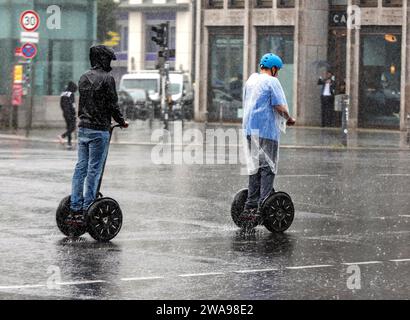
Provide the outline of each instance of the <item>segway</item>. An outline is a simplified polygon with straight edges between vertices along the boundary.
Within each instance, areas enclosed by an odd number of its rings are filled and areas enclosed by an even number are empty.
[[[271,233],[282,233],[289,229],[293,223],[295,211],[294,209],[294,205],[291,198],[287,193],[272,191],[271,195],[264,201],[259,211],[260,215],[258,219],[246,220],[240,217],[243,213],[248,196],[248,189],[243,189],[235,195],[231,208],[231,215],[234,222],[239,228],[249,230],[256,228],[258,225],[262,225],[268,229]]]
[[[117,236],[122,226],[123,217],[121,209],[117,201],[111,198],[103,197],[100,191],[106,163],[108,155],[108,150],[107,155],[104,161],[103,168],[97,191],[97,198],[88,208],[86,214],[86,220],[84,225],[73,224],[70,207],[70,196],[65,197],[60,203],[56,212],[56,219],[58,228],[65,236],[75,238],[79,237],[88,232],[92,238],[100,242],[106,242],[111,240]],[[119,125],[115,125],[110,128],[110,141],[115,128],[122,127]]]

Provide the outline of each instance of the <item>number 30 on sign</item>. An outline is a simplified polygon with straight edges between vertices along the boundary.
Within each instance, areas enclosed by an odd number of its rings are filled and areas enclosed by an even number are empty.
[[[32,10],[27,10],[22,13],[20,17],[20,24],[23,29],[29,32],[33,32],[37,30],[40,24],[40,19],[38,13]]]

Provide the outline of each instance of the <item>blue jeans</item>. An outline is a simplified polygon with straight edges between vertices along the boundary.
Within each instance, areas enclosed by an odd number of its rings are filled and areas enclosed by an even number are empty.
[[[278,142],[276,141],[260,138],[259,141],[259,147],[265,151],[266,155],[260,157],[259,162],[259,169],[257,173],[253,175],[249,176],[248,198],[244,209],[254,209],[260,207],[265,200],[269,197],[273,189],[275,175],[265,157],[272,159],[276,159],[278,150]],[[250,145],[251,141],[251,137],[248,137],[248,144]]]
[[[79,128],[78,135],[78,161],[75,168],[72,182],[71,205],[71,210],[75,211],[86,210],[96,198],[99,182],[102,172],[103,167],[107,154],[110,136],[108,131],[100,131],[84,128]]]

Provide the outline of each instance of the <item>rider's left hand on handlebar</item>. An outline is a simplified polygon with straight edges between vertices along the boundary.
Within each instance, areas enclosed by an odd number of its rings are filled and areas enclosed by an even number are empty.
[[[121,127],[124,128],[128,128],[129,127],[129,123],[126,121],[125,121],[123,126]]]

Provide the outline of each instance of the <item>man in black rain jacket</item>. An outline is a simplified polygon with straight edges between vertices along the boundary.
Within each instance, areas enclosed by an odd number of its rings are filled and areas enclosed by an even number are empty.
[[[91,69],[81,76],[79,83],[79,90],[80,96],[78,116],[80,120],[78,134],[78,160],[75,170],[72,182],[71,205],[71,210],[79,223],[83,223],[84,215],[87,209],[93,202],[96,198],[99,181],[101,176],[104,163],[107,154],[110,135],[111,117],[124,128],[128,127],[128,123],[124,121],[123,116],[118,105],[118,100],[114,77],[110,74],[111,69],[110,65],[112,60],[117,60],[113,50],[103,45],[98,45],[90,48],[90,55]]]

